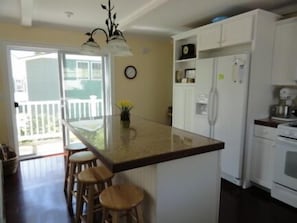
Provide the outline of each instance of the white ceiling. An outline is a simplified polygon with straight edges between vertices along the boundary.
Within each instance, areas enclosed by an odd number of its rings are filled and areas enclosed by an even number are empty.
[[[284,14],[297,11],[297,0],[112,0],[112,5],[116,6],[114,10],[117,14],[117,22],[120,24],[119,29],[128,32],[134,32],[169,36],[185,30],[193,28],[210,22],[212,18],[222,15],[227,16],[231,16],[254,9],[260,8]],[[48,26],[82,30],[83,32],[88,31],[96,27],[100,27],[105,29],[105,20],[107,17],[107,12],[102,9],[100,4],[107,4],[109,0],[0,0],[0,21],[13,23],[25,26]]]

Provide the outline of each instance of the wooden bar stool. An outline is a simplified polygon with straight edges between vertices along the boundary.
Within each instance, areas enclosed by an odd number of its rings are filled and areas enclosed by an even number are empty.
[[[64,190],[65,196],[67,192],[69,172],[69,157],[74,154],[74,153],[83,151],[87,151],[88,148],[83,144],[81,143],[71,143],[73,144],[66,145],[64,148],[65,152],[66,150],[65,161],[65,173],[64,186]]]
[[[76,214],[76,223],[80,223],[82,221],[88,223],[93,223],[94,215],[95,212],[101,211],[101,206],[99,200],[99,194],[107,187],[112,185],[111,179],[114,177],[113,173],[109,171],[106,167],[102,166],[97,167],[89,168],[83,171],[78,174],[78,191],[77,195]],[[87,206],[87,211],[85,215],[83,212],[84,204],[88,205]]]
[[[112,215],[111,223],[119,223],[120,214],[124,213],[127,218],[127,223],[131,223],[132,219],[138,223],[144,223],[143,214],[140,205],[144,198],[144,191],[139,188],[133,185],[114,185],[103,190],[99,196],[99,199],[103,209],[102,223],[110,222],[107,216]]]
[[[96,165],[96,156],[90,151],[83,151],[81,152],[77,152],[70,156],[69,159],[69,174],[68,181],[69,179],[66,196],[68,207],[71,214],[73,214],[73,209],[72,204],[73,196],[76,196],[76,189],[77,175],[83,170],[91,167],[95,167]]]

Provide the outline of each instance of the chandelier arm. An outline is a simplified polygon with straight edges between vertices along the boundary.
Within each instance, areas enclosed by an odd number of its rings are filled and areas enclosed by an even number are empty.
[[[95,29],[91,31],[90,36],[93,40],[93,36],[98,30],[103,31],[106,37],[106,42],[110,41],[109,40],[109,37],[107,33],[104,29],[100,28],[95,28]]]
[[[113,34],[114,25],[115,25],[113,20],[112,19],[112,13],[111,13],[114,8],[114,7],[115,6],[111,7],[111,3],[110,0],[109,0],[108,5],[108,16],[109,24],[110,26],[107,25],[108,33],[109,33],[109,37],[111,37]]]
[[[107,18],[105,21],[106,27],[107,25],[107,30],[102,28],[96,28],[91,31],[92,32],[87,32],[86,35],[89,36],[88,40],[84,43],[82,44],[82,48],[83,50],[87,50],[93,53],[97,53],[100,51],[100,47],[93,38],[93,37],[97,31],[101,31],[104,32],[106,39],[107,46],[105,50],[106,50],[116,56],[125,56],[132,55],[132,52],[130,50],[122,31],[118,30],[119,23],[116,23],[117,13],[113,11],[115,6],[111,5],[111,0],[108,0],[108,5],[102,4],[101,5],[102,9],[107,11]]]

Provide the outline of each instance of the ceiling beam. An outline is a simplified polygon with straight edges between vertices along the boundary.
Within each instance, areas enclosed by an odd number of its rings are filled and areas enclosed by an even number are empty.
[[[33,1],[35,0],[20,0],[21,6],[21,25],[26,26],[32,26],[32,22],[33,8]]]
[[[169,1],[170,0],[151,0],[150,2],[144,5],[137,10],[132,13],[128,16],[122,19],[121,20],[119,23],[121,27],[122,30],[126,29],[129,26],[135,21],[141,17],[152,11],[165,3]]]

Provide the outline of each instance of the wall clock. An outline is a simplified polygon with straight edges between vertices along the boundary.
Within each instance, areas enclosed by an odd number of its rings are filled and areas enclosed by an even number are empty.
[[[130,65],[126,67],[124,71],[124,74],[126,78],[130,79],[134,79],[136,77],[137,73],[137,71],[135,67],[131,65]]]
[[[195,49],[195,45],[193,44],[185,44],[187,45],[182,45],[182,50],[180,59],[185,59],[192,58],[196,57]]]

